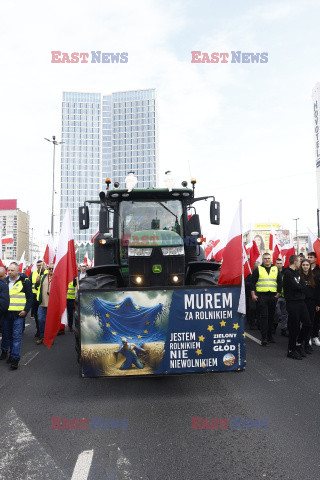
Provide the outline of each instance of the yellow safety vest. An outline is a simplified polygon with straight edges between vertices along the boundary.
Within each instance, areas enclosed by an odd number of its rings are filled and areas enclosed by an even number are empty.
[[[277,284],[278,268],[275,266],[271,266],[271,268],[269,274],[268,274],[266,269],[262,266],[258,266],[259,272],[259,277],[257,282],[256,283],[256,291],[259,292],[272,292],[276,293],[277,291]]]
[[[67,299],[71,299],[74,300],[75,298],[76,287],[73,285],[73,281],[72,281],[68,284]]]
[[[31,280],[32,282],[32,291],[34,294],[38,294],[39,288],[40,286],[40,282],[38,288],[35,287],[37,277],[40,275],[40,281],[42,277],[45,273],[48,273],[48,270],[44,270],[44,271],[41,275],[36,269],[32,274]]]
[[[35,294],[37,294],[39,286],[38,288],[35,287],[36,281],[37,278],[39,274],[37,270],[36,269],[33,273],[32,271],[32,278],[31,276],[32,286],[32,292]]]
[[[21,280],[18,280],[13,286],[10,290],[9,292],[10,298],[9,311],[23,311],[26,305],[26,296],[24,292],[22,291],[23,289],[23,284]]]

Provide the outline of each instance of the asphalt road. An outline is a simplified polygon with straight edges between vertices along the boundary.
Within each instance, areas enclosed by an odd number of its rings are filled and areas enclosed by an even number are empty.
[[[33,320],[29,321],[24,336],[21,362],[18,371],[11,371],[5,362],[0,361],[0,479],[29,480],[33,479],[76,480],[189,480],[272,479],[309,480],[319,478],[320,386],[320,347],[302,361],[286,359],[286,339],[276,335],[277,343],[264,348],[247,337],[247,369],[243,372],[144,378],[113,378],[84,379],[79,377],[78,366],[75,359],[73,333],[58,337],[50,351],[43,345],[35,346]],[[52,429],[52,417],[70,419],[113,419],[114,423],[105,423],[104,428]],[[192,429],[192,416],[204,419],[229,419],[228,429]],[[235,418],[241,418],[242,426],[247,422],[249,428],[230,428],[237,426]],[[255,419],[261,428],[255,428],[245,419]],[[122,429],[116,419],[122,419]],[[249,334],[258,337],[258,331]]]

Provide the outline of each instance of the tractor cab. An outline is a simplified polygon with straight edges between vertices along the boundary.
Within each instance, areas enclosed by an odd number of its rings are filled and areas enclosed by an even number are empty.
[[[100,203],[99,233],[94,240],[94,258],[95,266],[92,270],[92,274],[113,272],[117,277],[119,285],[148,287],[155,286],[185,285],[192,273],[199,269],[198,263],[201,262],[201,270],[205,261],[209,270],[213,270],[215,266],[206,261],[201,245],[202,240],[199,216],[196,214],[193,203],[199,200],[206,200],[211,197],[194,198],[194,184],[192,189],[186,187],[186,182],[183,182],[183,188],[113,189],[108,188],[106,193],[100,191],[100,201],[89,201],[85,203]],[[89,227],[89,214],[87,205],[79,209],[80,229]],[[219,223],[219,204],[213,200],[210,207],[211,223]]]

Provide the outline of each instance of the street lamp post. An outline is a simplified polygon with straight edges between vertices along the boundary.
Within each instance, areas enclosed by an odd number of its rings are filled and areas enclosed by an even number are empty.
[[[296,234],[297,250],[297,254],[299,254],[299,245],[298,234],[297,223],[300,218],[294,218],[296,219],[292,219],[296,222]]]
[[[33,254],[34,250],[33,235],[33,228],[31,228],[32,233],[31,242],[31,253],[30,255],[31,259],[30,261],[32,265],[33,263]]]
[[[56,140],[56,136],[52,136],[52,140],[51,140],[47,138],[44,139],[52,143],[53,143],[53,178],[52,197],[52,201],[51,220],[51,233],[53,239],[54,237],[54,203],[55,183],[55,149],[56,145],[59,145],[64,143],[63,141],[59,142]]]

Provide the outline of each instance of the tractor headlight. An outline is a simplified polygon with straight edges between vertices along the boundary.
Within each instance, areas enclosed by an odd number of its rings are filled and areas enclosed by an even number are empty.
[[[152,250],[152,248],[137,248],[129,247],[128,250],[128,255],[131,256],[151,256]]]
[[[183,246],[179,246],[177,247],[163,247],[161,248],[163,256],[176,255],[183,255],[184,253],[184,248]]]

